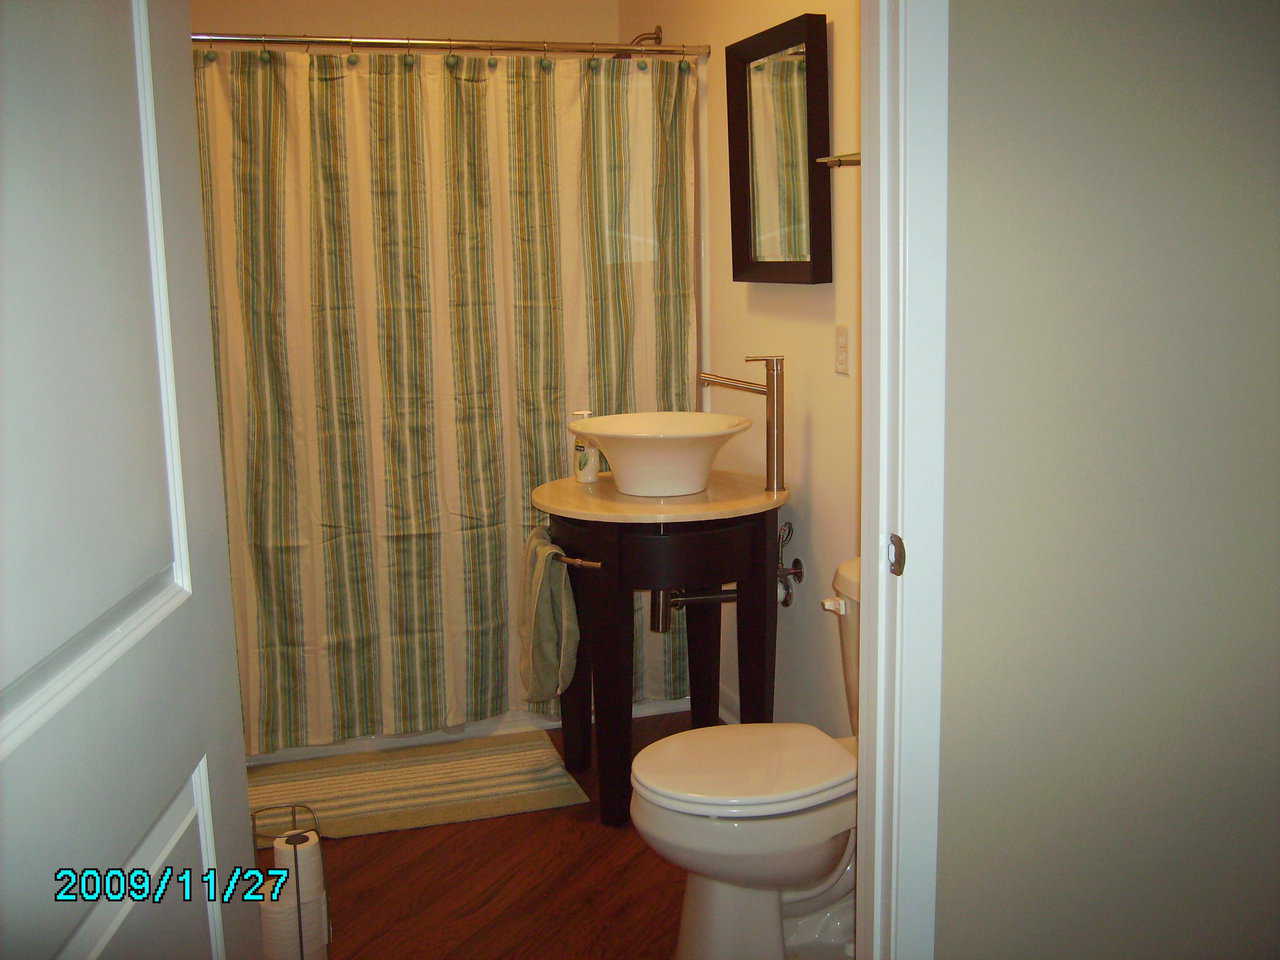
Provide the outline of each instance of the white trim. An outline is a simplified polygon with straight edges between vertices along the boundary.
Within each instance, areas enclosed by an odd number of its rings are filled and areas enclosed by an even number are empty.
[[[147,0],[132,0],[132,9],[145,195],[147,215],[162,421],[165,446],[173,561],[170,567],[67,642],[47,660],[13,685],[19,690],[0,702],[0,761],[6,757],[141,640],[191,595],[190,560],[178,432],[179,428],[165,253]],[[133,610],[122,617],[120,610],[132,605]]]
[[[167,571],[136,594],[132,611],[121,619],[115,610],[100,618],[83,635],[85,648],[46,678],[13,705],[0,708],[0,761],[9,756],[60,710],[81,693],[192,595],[189,591],[175,583],[171,572]],[[79,644],[74,639],[65,646],[73,647]]]
[[[696,373],[708,369],[710,361],[710,319],[711,272],[709,243],[710,225],[709,168],[709,114],[708,93],[710,65],[708,60],[703,60],[702,67],[694,72],[697,78],[697,139],[695,153],[697,168],[697,224],[699,275],[699,295],[697,303],[697,325],[698,337],[693,401],[695,411],[709,411],[709,387],[698,387]]]
[[[174,552],[174,580],[182,589],[191,590],[190,564],[179,437],[179,425],[168,287],[168,278],[160,181],[148,4],[147,0],[132,0],[141,143],[157,350],[157,359],[170,507],[172,545]]]
[[[218,875],[214,828],[212,820],[212,803],[208,770],[208,756],[204,755],[192,773],[190,780],[194,801],[194,813],[197,824],[201,851],[202,873],[212,870]],[[207,910],[212,960],[227,960],[220,898],[215,897],[207,902]]]
[[[207,757],[202,757],[191,775],[122,868],[126,874],[135,869],[145,869],[153,877],[159,876],[172,852],[194,821],[200,825],[202,851],[205,845],[204,833],[208,820],[207,810],[208,798]],[[119,902],[100,900],[88,914],[59,952],[58,958],[97,958],[106,949],[133,909],[134,903],[129,897]],[[222,944],[220,902],[217,897],[210,907],[211,936],[213,936],[213,915],[215,908],[219,913],[213,955],[216,960],[225,960],[225,948]],[[179,871],[189,865],[169,864]],[[170,887],[170,894],[177,897],[175,884]],[[214,864],[206,857],[205,869]]]
[[[948,0],[865,0],[862,5],[863,227],[863,544],[860,688],[860,771],[857,957],[932,959],[934,952],[941,686],[947,189]],[[908,566],[902,579],[888,574],[886,553],[890,533],[899,532],[907,543]]]

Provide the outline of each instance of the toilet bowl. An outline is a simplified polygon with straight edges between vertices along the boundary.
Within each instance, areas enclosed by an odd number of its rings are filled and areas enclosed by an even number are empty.
[[[688,872],[675,960],[783,960],[788,956],[843,958],[852,939],[857,775],[857,736],[838,740],[805,723],[723,725],[685,731],[645,747],[632,762],[631,821],[644,840],[660,855]],[[839,615],[841,646],[852,730],[856,730],[858,560],[842,563],[834,580],[837,596],[823,603]]]

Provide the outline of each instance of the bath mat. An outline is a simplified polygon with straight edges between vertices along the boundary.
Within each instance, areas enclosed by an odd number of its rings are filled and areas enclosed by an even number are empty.
[[[283,804],[305,804],[315,810],[323,836],[336,838],[493,817],[587,802],[588,798],[564,768],[560,757],[543,730],[424,746],[258,766],[248,771],[250,809]],[[258,832],[277,835],[288,828],[288,815],[258,817]]]

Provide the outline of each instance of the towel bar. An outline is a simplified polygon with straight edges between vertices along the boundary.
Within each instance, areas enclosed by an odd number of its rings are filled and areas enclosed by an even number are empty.
[[[559,561],[567,565],[581,568],[597,570],[603,568],[603,563],[601,562],[569,557],[562,554],[558,554],[554,557]]]
[[[816,162],[827,165],[830,168],[845,166],[861,166],[861,154],[860,153],[849,153],[817,158]]]

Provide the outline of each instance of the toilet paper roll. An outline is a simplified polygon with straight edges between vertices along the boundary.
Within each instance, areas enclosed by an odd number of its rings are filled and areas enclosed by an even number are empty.
[[[299,904],[293,900],[265,901],[261,904],[262,935],[264,960],[325,960],[327,956],[328,928],[326,899],[323,897]]]
[[[297,831],[287,833],[273,842],[273,855],[275,867],[289,870],[288,879],[282,888],[280,900],[293,900],[299,895],[294,893],[295,884],[303,901],[318,900],[324,893],[324,878],[320,839],[315,830]],[[303,837],[303,842],[295,845],[288,842],[290,837]]]

